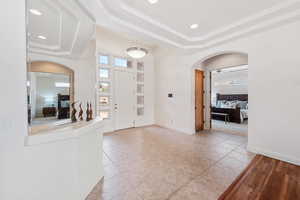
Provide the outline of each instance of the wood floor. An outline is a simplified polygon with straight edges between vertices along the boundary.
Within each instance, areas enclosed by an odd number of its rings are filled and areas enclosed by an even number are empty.
[[[220,196],[219,200],[300,200],[300,166],[293,165],[288,163],[273,159],[262,156],[256,156],[250,164],[246,169],[226,191]]]

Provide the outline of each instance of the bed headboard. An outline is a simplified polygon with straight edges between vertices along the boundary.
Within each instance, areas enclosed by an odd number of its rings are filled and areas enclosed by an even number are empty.
[[[233,101],[237,100],[242,101],[248,101],[248,94],[217,94],[217,101],[225,100],[228,101]]]

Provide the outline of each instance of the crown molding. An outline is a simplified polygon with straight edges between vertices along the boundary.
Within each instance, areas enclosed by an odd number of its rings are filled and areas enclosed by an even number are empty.
[[[149,23],[150,24],[155,26],[179,37],[185,40],[190,40],[190,38],[186,35],[175,30],[165,24],[162,23],[142,13],[136,9],[133,8],[127,5],[122,2],[120,5],[121,9],[132,15],[141,19]]]
[[[199,37],[190,37],[173,29],[166,25],[145,15],[137,10],[123,3],[113,4],[111,0],[98,0],[99,4],[114,21],[136,31],[147,35],[148,36],[177,47],[185,49],[197,49],[208,48],[214,45],[241,37],[266,30],[266,29],[274,27],[284,22],[300,17],[300,0],[290,0],[264,10],[258,13],[242,19],[229,25]],[[111,8],[112,4],[119,7],[113,9],[118,9],[119,13],[120,11],[135,17],[170,35],[177,37],[179,40],[170,39],[166,36],[160,35],[148,29],[138,26],[132,22],[127,21],[124,19]],[[196,44],[190,44],[192,43],[198,43]]]
[[[83,12],[87,15],[85,16],[88,16],[91,21],[96,22],[96,20],[92,13],[87,9],[86,8],[79,0],[74,0],[74,1],[81,10]]]
[[[96,1],[98,4],[100,9],[102,9],[103,13],[104,13],[110,17],[112,21],[114,21],[118,24],[120,24],[131,29],[135,31],[146,35],[153,38],[164,42],[173,46],[181,48],[183,47],[181,44],[171,40],[165,37],[159,35],[151,31],[147,30],[135,25],[136,24],[123,20],[122,18],[115,16],[117,15],[112,14],[112,12],[108,6],[104,5],[105,3],[101,0],[96,0]]]
[[[300,11],[294,11],[296,12],[288,13],[288,14],[273,18],[273,19],[266,22],[257,24],[254,26],[234,32],[223,37],[221,37],[206,43],[203,45],[187,45],[182,48],[186,49],[191,49],[206,48],[225,42],[246,36],[249,36],[255,33],[261,32],[265,30],[276,27],[282,23],[290,21],[294,19],[300,19]]]
[[[49,45],[41,44],[36,42],[30,41],[29,43],[30,47],[44,49],[44,50],[48,50],[55,51],[60,50],[60,46],[58,45]]]
[[[30,48],[29,51],[30,53],[34,53],[46,55],[53,56],[71,56],[71,53],[67,51],[61,51],[57,52],[46,50],[44,50],[36,48]]]

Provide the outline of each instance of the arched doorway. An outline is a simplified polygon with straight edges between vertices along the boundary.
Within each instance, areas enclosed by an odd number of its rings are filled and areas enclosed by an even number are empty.
[[[193,83],[195,94],[195,103],[193,107],[195,108],[195,132],[197,132],[197,125],[199,128],[199,117],[196,117],[202,114],[198,113],[199,109],[197,111],[197,102],[199,102],[199,98],[203,98],[203,108],[202,113],[204,117],[204,129],[212,129],[212,114],[211,116],[212,109],[212,73],[215,71],[229,70],[229,69],[244,65],[248,65],[248,56],[246,53],[238,52],[222,52],[209,56],[208,56],[198,62],[193,68],[193,75],[194,79]],[[217,109],[214,117],[221,119],[230,121],[229,118],[233,121],[235,120],[237,122],[238,120],[233,118],[234,115],[229,113],[233,112],[237,115],[239,111],[237,110],[233,111],[233,110],[228,113],[221,109],[219,110]],[[197,82],[196,73],[200,70],[204,72],[204,89],[203,96],[197,94],[199,86]],[[233,97],[234,101],[240,98],[245,98],[240,100],[246,100],[248,104],[248,92],[246,97],[242,95],[241,96],[233,91],[232,93],[224,94],[229,96],[219,96],[221,97],[228,98],[228,100]]]

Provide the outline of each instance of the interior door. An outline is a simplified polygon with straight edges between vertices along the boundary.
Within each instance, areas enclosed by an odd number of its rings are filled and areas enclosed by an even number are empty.
[[[115,129],[117,130],[129,128],[134,127],[134,122],[136,114],[136,108],[135,110],[136,102],[136,94],[135,89],[136,83],[134,73],[128,72],[127,71],[115,70],[114,73],[114,97],[115,121]]]
[[[204,72],[200,70],[195,70],[195,127],[196,131],[200,131],[204,129]]]

